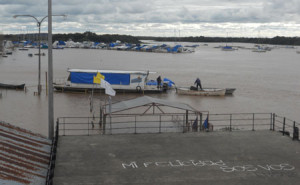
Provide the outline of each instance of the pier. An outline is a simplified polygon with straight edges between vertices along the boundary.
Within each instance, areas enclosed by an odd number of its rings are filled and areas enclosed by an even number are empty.
[[[213,185],[230,184],[253,184],[260,185],[271,184],[275,185],[284,184],[298,184],[300,176],[300,164],[299,157],[300,149],[299,142],[292,141],[290,138],[274,131],[237,131],[235,132],[196,132],[184,134],[180,133],[146,134],[106,135],[80,136],[60,136],[58,144],[56,162],[53,183],[57,185],[80,184],[153,184],[161,185],[172,184],[209,184]]]

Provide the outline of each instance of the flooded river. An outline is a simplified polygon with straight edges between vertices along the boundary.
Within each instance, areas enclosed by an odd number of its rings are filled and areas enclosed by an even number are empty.
[[[234,51],[224,51],[214,48],[218,43],[198,47],[194,53],[184,54],[175,54],[140,52],[85,49],[66,49],[53,51],[54,82],[67,77],[67,68],[130,70],[148,70],[158,72],[150,77],[155,80],[158,75],[166,77],[174,81],[178,87],[183,86],[192,86],[197,76],[201,79],[203,87],[236,88],[233,96],[218,97],[180,96],[172,92],[165,94],[154,94],[150,96],[189,104],[200,111],[208,111],[212,113],[275,113],[299,122],[300,98],[300,54],[297,54],[295,49],[278,48],[265,53],[258,53],[245,49],[241,49]],[[25,83],[28,91],[0,90],[0,120],[46,135],[48,126],[48,111],[45,81],[45,73],[47,69],[48,50],[41,50],[47,55],[42,57],[41,81],[43,86],[42,96],[33,96],[37,90],[38,76],[38,56],[28,57],[28,53],[37,53],[38,49],[31,49],[27,51],[15,50],[12,55],[6,58],[0,58],[0,83],[11,83],[16,84]],[[65,116],[91,116],[90,112],[89,99],[90,94],[60,93],[54,92],[54,110],[55,118]],[[112,101],[118,101],[141,96],[137,94],[117,94]],[[237,44],[252,48],[253,44]],[[99,99],[104,100],[103,94]]]

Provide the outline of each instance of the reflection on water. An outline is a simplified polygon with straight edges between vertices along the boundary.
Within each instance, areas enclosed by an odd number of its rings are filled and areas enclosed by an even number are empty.
[[[200,77],[203,87],[237,88],[233,96],[215,97],[180,96],[172,92],[165,94],[154,94],[149,96],[186,103],[202,111],[208,111],[212,113],[259,112],[269,113],[273,112],[290,118],[299,122],[298,113],[300,106],[300,86],[299,82],[300,76],[299,71],[300,67],[299,56],[294,49],[277,49],[264,53],[258,53],[240,49],[236,51],[228,52],[213,48],[216,44],[209,44],[209,46],[202,46],[196,49],[196,53],[186,54],[173,54],[100,50],[74,49],[54,50],[54,81],[67,77],[67,68],[104,69],[127,70],[147,70],[158,72],[150,77],[155,80],[158,75],[172,79],[178,86],[191,86],[197,77]],[[43,91],[40,97],[34,95],[38,80],[38,56],[28,57],[28,53],[37,53],[35,48],[28,51],[16,51],[7,58],[0,58],[0,83],[26,83],[27,91],[0,90],[0,120],[46,135],[48,126],[47,104],[47,97],[45,93],[45,73],[47,69],[47,56],[42,57],[42,68],[41,72]],[[89,94],[67,93],[56,93],[54,95],[55,118],[62,116],[91,116]],[[113,98],[113,102],[134,98],[142,95],[136,94],[121,94]],[[104,103],[106,96],[97,94],[94,102],[95,114],[99,114],[98,107],[100,99]]]

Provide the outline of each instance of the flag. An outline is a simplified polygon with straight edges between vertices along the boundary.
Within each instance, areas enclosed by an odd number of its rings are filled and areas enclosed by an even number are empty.
[[[99,72],[97,72],[97,75],[93,77],[93,83],[96,84],[100,84],[101,83],[101,79],[102,79],[106,78]]]
[[[207,117],[203,124],[204,128],[208,129],[208,115]]]
[[[197,131],[198,127],[198,116],[197,116],[193,123],[192,127],[193,131]]]
[[[100,83],[102,88],[106,89],[105,90],[105,94],[107,94],[111,96],[115,96],[116,94],[115,90],[113,90],[113,87],[112,89],[111,84],[103,79],[101,79],[101,83]]]

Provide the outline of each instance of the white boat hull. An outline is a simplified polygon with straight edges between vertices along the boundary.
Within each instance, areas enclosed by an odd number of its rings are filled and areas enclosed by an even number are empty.
[[[188,88],[178,88],[177,90],[177,94],[184,95],[188,95],[205,96],[224,96],[226,92],[226,89],[222,89],[212,88],[200,90],[191,90]]]

